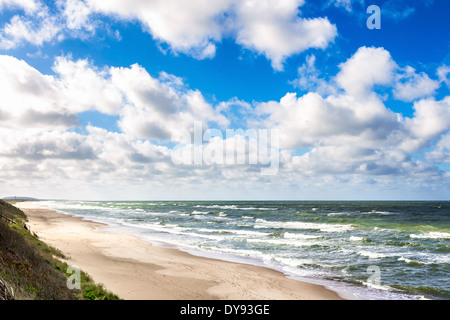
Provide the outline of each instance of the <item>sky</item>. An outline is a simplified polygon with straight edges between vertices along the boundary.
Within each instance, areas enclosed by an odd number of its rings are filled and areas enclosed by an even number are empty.
[[[101,200],[450,200],[450,7],[448,0],[161,0],[54,0],[0,0],[0,196],[26,196],[47,199]]]

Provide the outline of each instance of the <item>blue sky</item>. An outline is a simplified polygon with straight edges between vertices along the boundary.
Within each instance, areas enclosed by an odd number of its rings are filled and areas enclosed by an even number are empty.
[[[175,199],[333,199],[449,199],[450,105],[449,3],[445,0],[388,0],[384,1],[344,0],[254,0],[136,1],[64,0],[52,1],[30,0],[0,0],[0,91],[3,98],[0,104],[0,140],[3,148],[0,152],[0,195],[19,194],[44,198],[160,200]],[[261,169],[268,163],[188,163],[177,164],[173,157],[175,147],[181,143],[180,136],[194,132],[195,122],[202,122],[203,130],[214,129],[222,133],[216,140],[202,141],[203,147],[220,148],[245,136],[239,133],[227,138],[226,130],[267,130],[279,133],[279,139],[271,145],[277,156],[277,170],[271,175],[263,175]],[[366,11],[371,4],[381,9],[381,29],[368,30],[366,22],[370,15]],[[188,153],[192,145],[183,140],[183,146]],[[249,160],[253,151],[248,147],[244,152]]]

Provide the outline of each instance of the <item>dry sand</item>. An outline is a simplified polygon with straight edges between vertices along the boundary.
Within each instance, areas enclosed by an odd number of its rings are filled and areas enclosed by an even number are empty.
[[[77,267],[86,272],[98,283],[102,283],[106,288],[126,300],[299,300],[330,300],[341,299],[336,293],[321,286],[287,278],[284,274],[267,268],[195,256],[176,249],[155,246],[134,236],[107,232],[102,224],[44,209],[33,209],[22,207],[28,218],[31,231],[36,233],[41,240],[60,250],[68,257],[68,264]]]

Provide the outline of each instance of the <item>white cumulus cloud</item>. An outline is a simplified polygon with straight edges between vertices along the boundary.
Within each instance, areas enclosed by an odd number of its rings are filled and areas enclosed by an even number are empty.
[[[365,95],[372,90],[375,85],[387,85],[391,84],[394,78],[394,73],[397,66],[393,60],[389,52],[383,48],[365,47],[361,47],[351,58],[344,63],[340,65],[341,70],[336,78],[337,83],[348,93],[355,96]]]
[[[419,98],[427,97],[433,95],[436,90],[440,87],[439,81],[430,79],[428,75],[423,72],[419,74],[417,74],[415,69],[409,66],[404,69],[404,71],[399,76],[394,88],[394,96],[398,99],[403,101],[410,102]]]
[[[199,58],[210,58],[214,56],[216,51],[216,45],[225,38],[230,37],[245,48],[266,56],[271,62],[275,70],[282,70],[285,59],[310,48],[324,48],[337,37],[337,28],[326,18],[310,18],[300,16],[299,7],[304,4],[305,0],[245,0],[241,1],[231,0],[208,1],[204,0],[185,1],[179,0],[157,0],[144,2],[136,0],[126,1],[110,1],[88,0],[88,4],[94,11],[128,20],[136,19],[141,22],[154,38],[169,45],[173,51],[189,54]]]

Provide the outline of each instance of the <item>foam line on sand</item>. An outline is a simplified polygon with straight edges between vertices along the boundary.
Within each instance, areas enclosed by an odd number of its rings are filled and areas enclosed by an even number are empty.
[[[195,256],[177,249],[155,246],[132,235],[114,233],[103,230],[102,224],[44,209],[22,208],[28,217],[31,230],[37,234],[41,240],[63,252],[68,258],[68,265],[76,266],[91,275],[94,280],[123,299],[130,300],[294,300],[330,300],[341,299],[338,294],[319,285],[307,283],[288,278],[280,272],[267,268]]]

